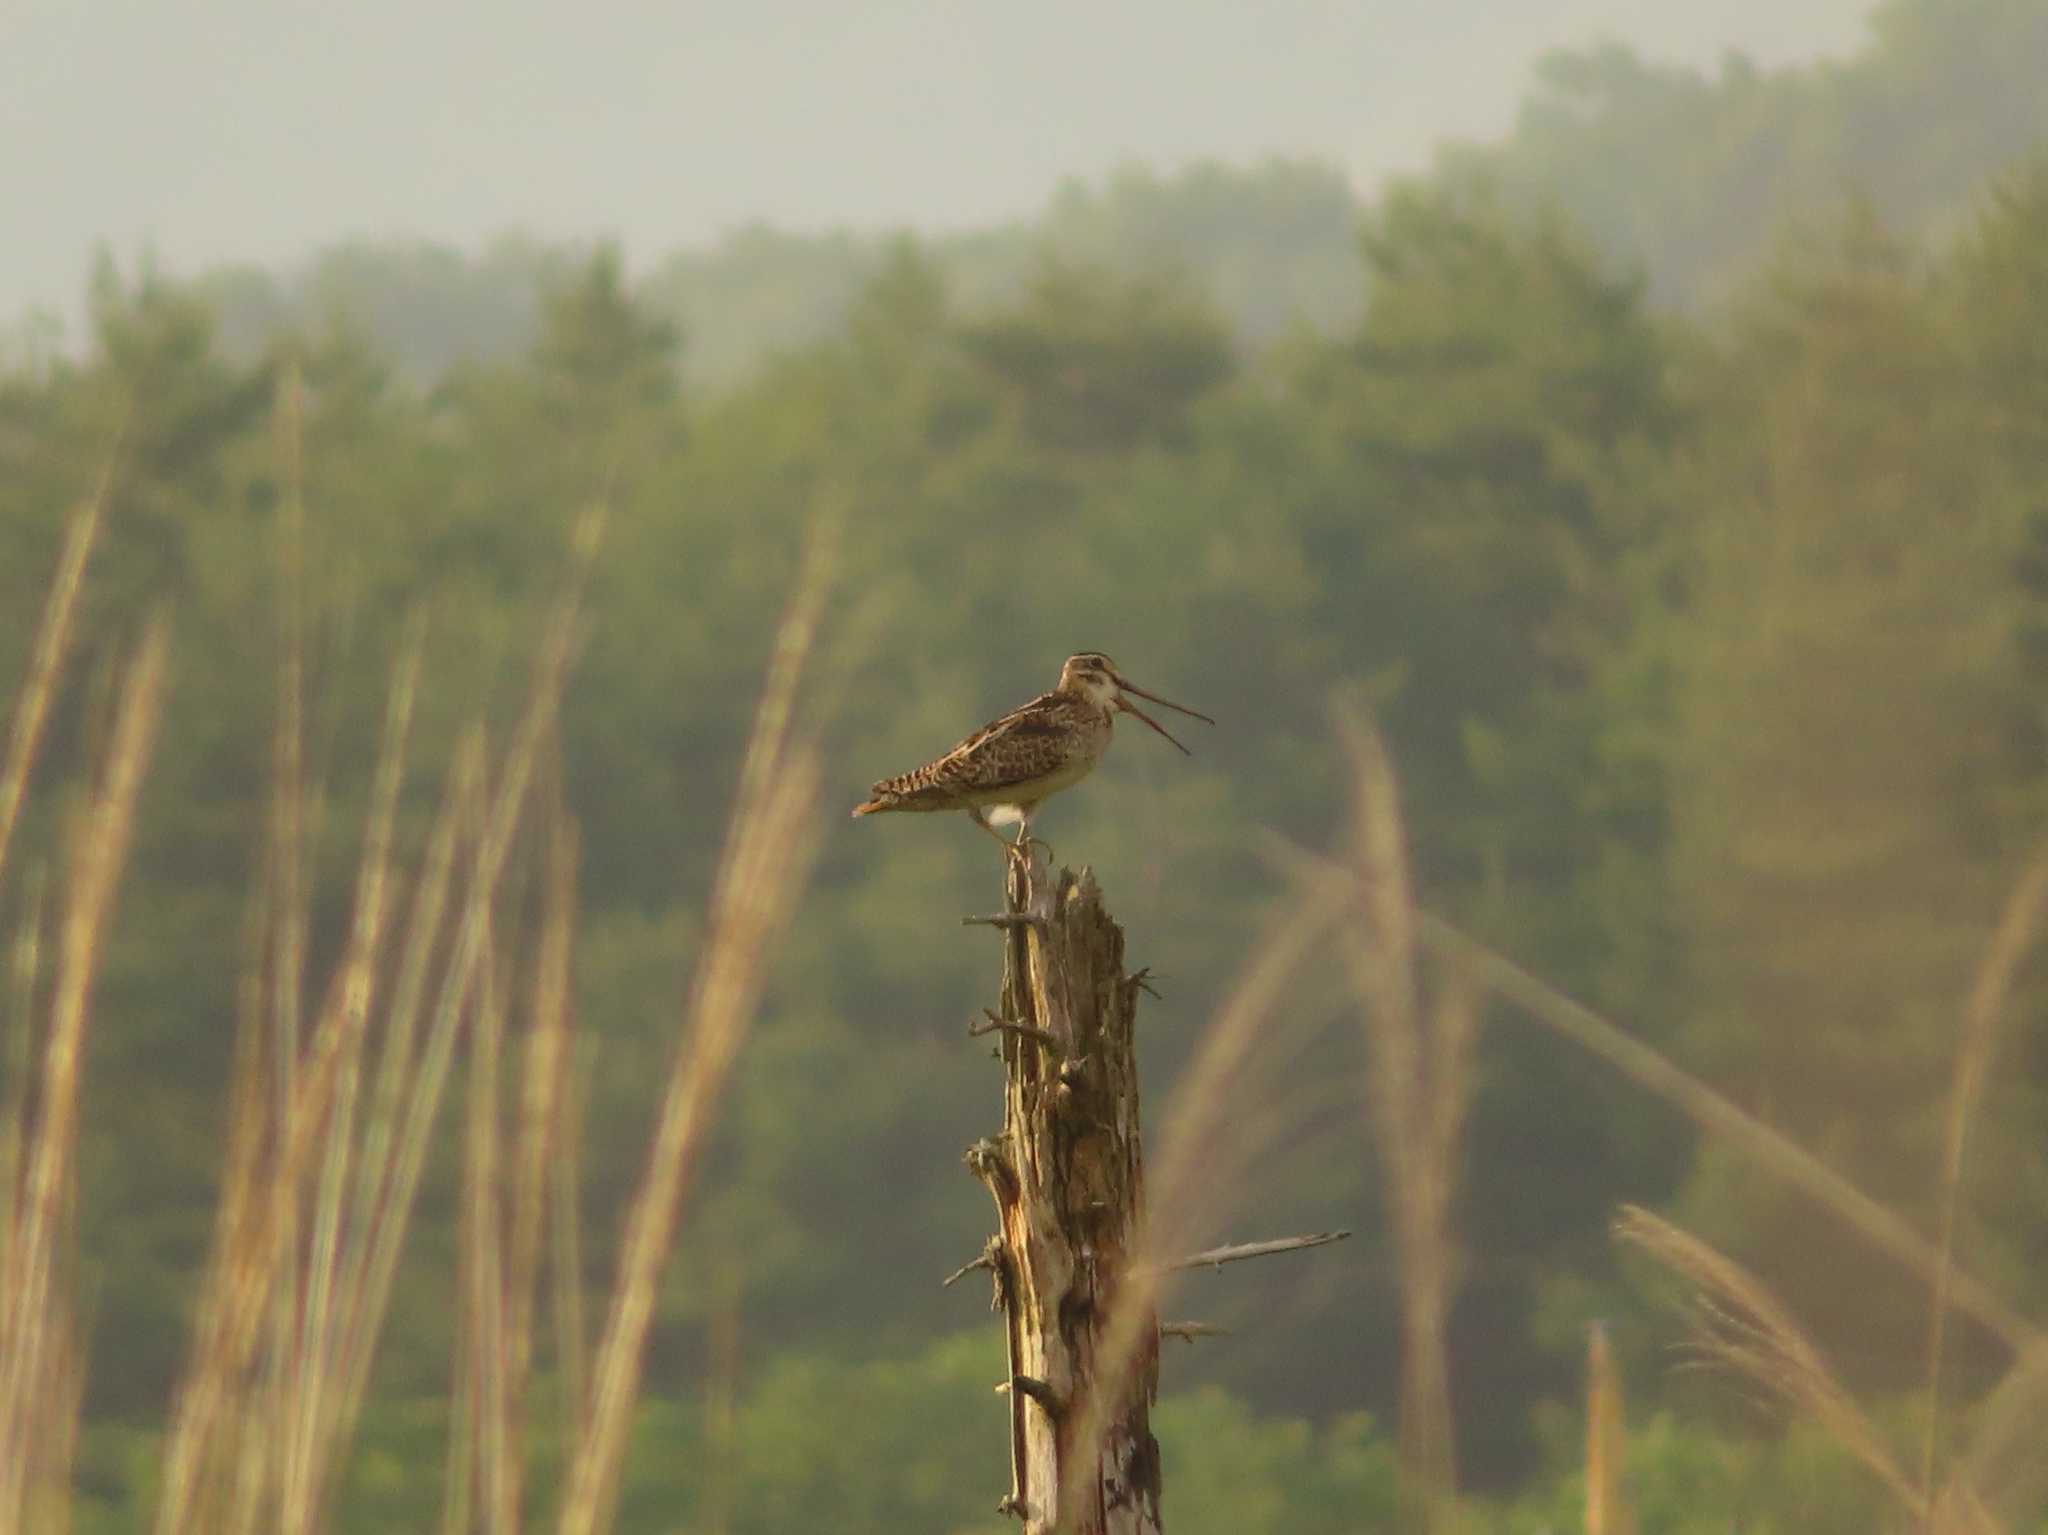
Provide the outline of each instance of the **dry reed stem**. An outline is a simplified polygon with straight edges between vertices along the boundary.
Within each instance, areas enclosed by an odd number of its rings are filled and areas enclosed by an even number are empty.
[[[1614,1225],[1616,1235],[1680,1277],[1694,1289],[1695,1341],[1702,1357],[1745,1378],[1822,1429],[1874,1475],[1912,1519],[1922,1519],[1926,1512],[1920,1490],[1894,1459],[1875,1426],[1836,1379],[1820,1353],[1781,1301],[1747,1270],[1690,1233],[1639,1207],[1624,1205]]]
[[[1404,1376],[1402,1439],[1413,1439],[1412,1465],[1418,1470],[1432,1528],[1448,1529],[1456,1523],[1457,1464],[1450,1364],[1449,1322],[1461,1275],[1451,1215],[1460,1169],[1462,1131],[1472,1092],[1472,1065],[1482,1001],[1481,990],[1464,971],[1446,966],[1428,1017],[1428,1075],[1422,1087],[1422,1114],[1417,1136],[1419,1151],[1408,1171],[1413,1181],[1396,1199],[1411,1208],[1402,1225],[1410,1233],[1403,1246]]]
[[[431,1136],[445,1091],[462,1020],[471,1013],[489,914],[523,786],[516,768],[509,766],[485,826],[470,839],[475,865],[459,911],[453,948],[416,1057],[395,1108],[397,1119],[376,1204],[361,1211],[359,1260],[349,1266],[349,1310],[344,1343],[338,1362],[342,1385],[336,1435],[345,1440],[357,1420],[420,1183]]]
[[[339,1338],[334,1313],[334,1286],[339,1270],[362,1060],[385,930],[393,836],[421,664],[421,625],[416,618],[408,627],[390,689],[357,881],[351,930],[339,973],[338,1006],[326,1010],[311,1047],[316,1081],[332,1072],[335,1082],[326,1155],[319,1173],[300,1348],[306,1363],[296,1410],[294,1466],[298,1475],[288,1479],[283,1501],[288,1518],[314,1522],[320,1499],[326,1423],[333,1400],[332,1373]]]
[[[1455,1517],[1456,1463],[1447,1331],[1457,1275],[1449,1224],[1479,1011],[1478,988],[1460,974],[1442,986],[1435,1008],[1425,1008],[1418,977],[1416,919],[1397,777],[1377,727],[1340,708],[1333,719],[1353,773],[1351,848],[1363,942],[1342,946],[1358,997],[1372,1070],[1369,1082],[1372,1116],[1402,1272],[1401,1451],[1409,1488],[1430,1528],[1443,1528]]]
[[[1625,1494],[1626,1439],[1621,1384],[1604,1323],[1594,1322],[1588,1331],[1585,1535],[1633,1535],[1635,1522]]]
[[[358,1169],[342,1218],[343,1238],[327,1261],[333,1269],[331,1312],[323,1327],[318,1393],[308,1401],[317,1418],[306,1495],[318,1509],[326,1507],[344,1443],[353,1424],[366,1362],[360,1358],[377,1334],[369,1295],[372,1234],[387,1217],[398,1124],[405,1112],[416,1063],[411,1045],[428,985],[430,959],[443,932],[449,894],[464,836],[472,833],[483,791],[484,749],[480,734],[472,730],[458,746],[411,904],[397,978],[384,1017],[377,1086],[359,1131],[342,1118],[342,1096],[354,1096],[353,1071],[342,1079],[348,1094],[337,1093],[335,1124],[361,1140],[348,1155]]]
[[[585,1081],[579,1072],[566,1080],[560,1109],[559,1152],[551,1161],[549,1184],[550,1214],[551,1311],[555,1322],[556,1361],[561,1376],[562,1430],[564,1443],[579,1444],[589,1431],[589,1349],[584,1292],[583,1257],[579,1206],[581,1125]]]
[[[308,904],[303,888],[305,878],[303,397],[299,369],[292,363],[280,378],[274,416],[283,492],[279,502],[276,532],[279,661],[273,743],[270,847],[275,872],[269,1012],[271,1032],[269,1054],[270,1121],[280,1136],[292,1122],[299,1058]],[[297,1420],[301,1363],[299,1328],[301,1268],[295,1261],[277,1265],[273,1274],[271,1346],[267,1361],[270,1409],[255,1422],[263,1440],[278,1440],[279,1454],[267,1442],[256,1449],[265,1476],[276,1480],[284,1535],[304,1535],[303,1504],[285,1494],[302,1480],[301,1438],[288,1427]],[[289,1254],[298,1248],[300,1182],[296,1178],[275,1177],[269,1183],[277,1246]]]
[[[1631,1081],[1669,1101],[1701,1127],[1809,1197],[1902,1266],[1931,1281],[1942,1263],[1937,1249],[1898,1216],[1813,1155],[1629,1033],[1426,909],[1417,913],[1422,943],[1468,969],[1475,980],[1518,1006],[1534,1020],[1608,1063]],[[2039,1329],[1982,1282],[1957,1267],[1952,1270],[1951,1303],[2017,1352],[2044,1338]],[[1351,878],[1342,867],[1272,835],[1265,840],[1275,860],[1305,878]]]
[[[1929,1531],[1935,1514],[1936,1459],[1940,1428],[1941,1376],[1958,1219],[1969,1130],[1996,1050],[1997,1028],[2016,974],[2039,934],[2048,898],[2048,846],[2036,852],[2007,901],[1967,1005],[1945,1121],[1940,1193],[1938,1259],[1932,1285],[1927,1352],[1928,1403],[1921,1459],[1921,1488],[1928,1507]]]
[[[481,1503],[483,1528],[491,1535],[513,1535],[518,1523],[512,1501],[519,1480],[511,1473],[505,1318],[505,1246],[501,1163],[500,1086],[505,1020],[500,998],[504,991],[488,949],[478,975],[481,988],[471,1046],[472,1054],[468,1184],[463,1202],[470,1219],[469,1265],[474,1275],[472,1337],[476,1345],[477,1425],[477,1496]]]
[[[821,774],[809,748],[798,748],[784,776],[772,782],[742,834],[751,843],[734,861],[723,899],[715,903],[681,1070],[672,1083],[653,1142],[653,1156],[630,1211],[619,1269],[590,1387],[589,1425],[579,1447],[560,1525],[566,1535],[590,1535],[609,1526],[658,1286],[695,1168],[759,992],[766,954],[790,911],[803,872]]]
[[[92,495],[72,512],[16,707],[5,758],[0,760],[0,876],[4,876],[11,842],[39,748],[50,705],[56,693],[87,564],[96,541],[112,480],[111,464],[105,468]]]
[[[9,1012],[5,1025],[6,1098],[0,1105],[0,1298],[12,1293],[8,1283],[20,1207],[22,1167],[35,1032],[33,1018],[43,942],[43,891],[41,877],[33,879],[10,956]]]
[[[573,576],[544,633],[527,705],[478,843],[478,878],[484,882],[468,891],[426,1041],[417,1062],[386,1059],[393,1100],[380,1093],[365,1139],[380,1155],[364,1157],[358,1207],[335,1287],[340,1316],[324,1396],[312,1455],[297,1473],[297,1497],[311,1501],[315,1516],[333,1476],[338,1451],[359,1415],[374,1350],[452,1052],[457,1023],[467,1007],[477,961],[482,909],[488,908],[520,815],[540,743],[552,728],[568,662],[581,594],[597,544],[602,517],[592,512],[578,526]],[[342,1062],[339,1049],[315,1055],[318,1068],[298,1079],[271,1157],[248,1177],[265,1182],[262,1198],[249,1188],[224,1195],[218,1263],[209,1279],[191,1365],[174,1417],[156,1529],[163,1535],[191,1527],[211,1434],[256,1346],[252,1315],[292,1252],[273,1188],[278,1180],[300,1185],[327,1136],[348,1131],[329,1114]],[[415,929],[401,970],[390,1037],[397,1040],[402,1010],[422,993],[435,933]],[[456,757],[447,826],[468,820],[482,770],[480,737],[474,733]],[[446,880],[427,883],[438,910]],[[334,1038],[324,1019],[315,1040]]]
[[[1606,1060],[1631,1079],[1673,1102],[1705,1129],[1751,1155],[1761,1165],[1810,1196],[1895,1260],[1930,1280],[1941,1266],[1939,1252],[1905,1221],[1791,1139],[1744,1110],[1631,1035],[1433,915],[1422,914],[1424,942],[1465,962],[1479,979],[1559,1033]],[[1959,1269],[1951,1269],[1954,1303],[2010,1346],[2023,1349],[2042,1336],[2036,1327],[1986,1286]]]
[[[239,1423],[230,1445],[229,1469],[232,1476],[229,1509],[225,1524],[203,1526],[209,1535],[267,1535],[261,1524],[269,1507],[272,1482],[270,1457],[272,1438],[266,1385],[259,1383],[256,1389],[242,1391],[235,1404]]]
[[[1428,1165],[1435,1179],[1431,1189],[1445,1224],[1445,1242],[1449,1244],[1448,1215],[1462,1159],[1462,1139],[1472,1100],[1472,1073],[1484,998],[1483,987],[1467,968],[1453,964],[1441,964],[1432,1013],[1435,1066],[1430,1079],[1427,1124],[1430,1134]],[[1454,1287],[1457,1276],[1454,1263],[1447,1271]]]
[[[544,744],[552,735],[568,667],[581,597],[601,537],[602,513],[591,512],[580,522],[575,542],[576,568],[543,637],[525,712],[514,733],[497,790],[476,840],[474,872],[461,908],[438,999],[418,1056],[402,1080],[386,1167],[373,1202],[363,1211],[361,1256],[348,1266],[349,1318],[338,1363],[341,1381],[333,1431],[336,1441],[346,1440],[359,1416],[371,1366],[424,1165],[429,1136],[443,1095],[460,1019],[469,1011],[492,906]]]
[[[69,1335],[68,1305],[58,1293],[55,1271],[66,1248],[70,1194],[76,1175],[79,1083],[99,953],[133,831],[134,813],[160,712],[168,652],[168,626],[160,618],[148,625],[123,681],[112,737],[92,800],[75,824],[63,913],[58,928],[49,1024],[44,1038],[34,1131],[26,1150],[23,1193],[0,1301],[0,1465],[23,1466],[50,1452],[52,1434],[66,1439],[77,1431],[52,1404],[63,1400],[65,1338]],[[0,1530],[21,1529],[25,1478],[0,1482]]]
[[[12,959],[12,1008],[7,1030],[7,1102],[0,1114],[0,1304],[14,1293],[11,1265],[16,1248],[21,1192],[18,1182],[26,1131],[34,1042],[33,1013],[42,934],[42,881],[34,880]],[[16,1466],[25,1529],[61,1531],[68,1519],[70,1484],[69,1467],[76,1439],[78,1394],[82,1391],[82,1372],[76,1357],[77,1326],[69,1303],[70,1284],[57,1285],[45,1324],[62,1350],[36,1394],[47,1399],[53,1386],[69,1387],[57,1415],[55,1432],[21,1448],[26,1463]]]
[[[508,1444],[506,1471],[512,1482],[504,1497],[515,1518],[520,1505],[533,1330],[551,1166],[560,1144],[566,1083],[571,1070],[570,993],[579,852],[576,826],[560,803],[558,781],[549,821],[543,915],[532,986],[531,1020],[519,1093],[517,1165],[513,1170],[505,1281],[506,1396]]]
[[[188,1412],[194,1404],[209,1409],[226,1401],[221,1369],[199,1369],[207,1355],[200,1342],[224,1333],[226,1309],[235,1299],[224,1277],[241,1262],[233,1243],[255,1224],[249,1212],[262,1187],[258,1171],[269,1135],[262,1084],[264,1029],[262,967],[268,944],[270,861],[264,858],[245,918],[245,965],[237,984],[235,1049],[227,1095],[228,1136],[208,1258],[193,1329],[193,1357],[177,1387],[165,1445],[164,1493],[159,1500],[160,1511],[184,1495],[205,1509],[226,1494],[221,1485],[225,1470],[216,1466],[213,1480],[203,1481],[206,1464],[193,1450],[205,1441],[187,1430],[212,1420],[208,1411]],[[229,1401],[220,1411],[240,1410]]]
[[[331,1257],[342,1215],[333,1207],[346,1180],[345,1155],[335,1144],[335,1126],[345,1118],[337,1099],[353,1095],[354,1060],[366,1022],[386,900],[392,832],[418,675],[418,632],[416,624],[395,668],[376,775],[348,947],[308,1048],[310,1066],[294,1075],[293,1101],[282,1124],[274,1123],[267,1085],[275,1076],[267,1054],[276,1039],[258,968],[245,975],[243,1017],[228,1116],[230,1134],[211,1256],[202,1288],[191,1359],[175,1399],[156,1526],[160,1532],[207,1524],[202,1483],[214,1425],[224,1416],[246,1426],[232,1435],[244,1466],[236,1495],[240,1521],[258,1518],[266,1477],[275,1471],[279,1528],[298,1531],[316,1525],[323,1401],[329,1396],[333,1334]],[[269,1414],[253,1414],[232,1395],[255,1332],[247,1323],[278,1268],[293,1251],[277,1218],[276,1182],[302,1182],[325,1135],[304,1313],[296,1319],[290,1346],[303,1364],[290,1397]],[[259,955],[274,948],[267,935],[278,923],[274,859],[265,859],[252,948]],[[267,1470],[262,1438],[275,1435],[287,1448]]]
[[[452,1408],[443,1520],[444,1535],[465,1535],[478,1524],[493,1534],[503,1528],[498,1485],[504,1455],[502,1373],[502,1261],[500,1239],[498,1157],[499,1065],[504,1028],[494,924],[486,916],[470,1028],[470,1074],[466,1097],[463,1171],[458,1204],[458,1293],[462,1300],[453,1363]]]
[[[381,1207],[390,1176],[392,1151],[416,1064],[415,1041],[431,977],[431,961],[442,938],[457,859],[463,837],[470,832],[484,787],[486,750],[481,728],[471,727],[458,744],[449,772],[442,808],[429,843],[405,928],[406,939],[385,1017],[375,1084],[365,1111],[351,1224],[352,1239],[342,1254],[338,1292],[351,1297],[334,1354],[339,1359],[351,1350],[352,1311],[362,1294],[369,1249],[362,1232]]]
[[[743,766],[680,1042],[643,1177],[629,1211],[606,1324],[590,1387],[587,1425],[575,1448],[560,1516],[561,1535],[595,1535],[610,1525],[660,1277],[668,1259],[697,1160],[758,997],[768,951],[792,909],[806,866],[820,772],[814,746],[791,740],[798,688],[828,590],[832,553],[831,524],[815,524],[794,595],[781,623]]]
[[[113,478],[110,462],[90,497],[72,511],[17,702],[5,757],[0,760],[0,872],[3,876],[52,701],[56,694],[86,568],[96,541]],[[15,1266],[22,1256],[23,1172],[41,895],[38,887],[28,902],[29,915],[16,951],[16,1008],[9,1024],[8,1103],[0,1115],[0,1334],[1,1360],[18,1361],[9,1319],[27,1275]],[[44,1382],[24,1374],[17,1385],[11,1364],[0,1363],[0,1403],[14,1400],[19,1392],[43,1401],[69,1401],[69,1410],[60,1405],[37,1453],[35,1478],[22,1478],[25,1503],[19,1506],[39,1529],[56,1529],[55,1519],[68,1517],[68,1472],[82,1382],[69,1310],[53,1295],[49,1313],[33,1324],[48,1328],[61,1355]],[[0,1416],[0,1462],[12,1450],[16,1434],[30,1432],[7,1407]],[[0,1494],[0,1517],[17,1513],[17,1507]],[[66,1388],[53,1398],[47,1388],[60,1383]]]
[[[1215,1218],[1213,1168],[1218,1152],[1228,1150],[1245,1107],[1247,1070],[1260,1046],[1266,1025],[1301,965],[1345,911],[1352,888],[1348,874],[1340,880],[1322,879],[1305,888],[1263,935],[1201,1039],[1164,1116],[1159,1153],[1147,1167],[1147,1222],[1141,1249],[1120,1282],[1097,1346],[1095,1377],[1067,1411],[1075,1426],[1064,1442],[1075,1447],[1099,1446],[1129,1387],[1144,1351],[1155,1343],[1157,1310],[1169,1279],[1171,1258],[1197,1245],[1204,1221]],[[1064,1457],[1057,1508],[1079,1508],[1098,1469],[1098,1455],[1082,1450]]]

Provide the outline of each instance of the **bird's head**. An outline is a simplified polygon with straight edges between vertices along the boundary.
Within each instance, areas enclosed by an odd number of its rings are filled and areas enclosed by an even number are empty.
[[[1098,706],[1132,714],[1188,755],[1188,749],[1160,725],[1131,702],[1131,694],[1212,724],[1216,723],[1210,717],[1137,687],[1122,676],[1108,656],[1095,652],[1083,652],[1069,657],[1062,669],[1057,691],[1086,699]]]

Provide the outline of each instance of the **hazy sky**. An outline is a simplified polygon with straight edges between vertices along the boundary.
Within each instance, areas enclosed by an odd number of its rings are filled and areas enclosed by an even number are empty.
[[[125,259],[147,245],[174,271],[228,259],[286,262],[342,235],[416,236],[470,245],[515,225],[545,236],[618,236],[636,264],[757,217],[802,229],[837,223],[958,227],[1034,209],[1060,180],[1137,158],[1167,169],[1193,157],[1310,152],[1348,166],[1361,186],[1423,161],[1436,139],[1504,129],[1534,56],[1549,47],[1618,37],[1654,57],[1710,63],[1731,46],[1771,63],[1854,47],[1869,0],[1024,0],[857,4],[818,0],[492,0],[0,0],[0,318],[76,302],[94,244],[107,239]]]

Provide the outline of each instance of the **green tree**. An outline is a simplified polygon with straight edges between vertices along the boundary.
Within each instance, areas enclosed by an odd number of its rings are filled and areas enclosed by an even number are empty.
[[[1726,345],[1699,373],[1703,427],[1688,459],[1684,611],[1677,631],[1678,710],[1671,742],[1676,876],[1693,955],[1695,1049],[1727,1086],[1899,1207],[1927,1209],[1938,1161],[1938,1131],[1963,1010],[2018,851],[2002,833],[1997,739],[2006,698],[2020,520],[1998,486],[1981,415],[1928,283],[1900,248],[1867,221],[1854,221],[1833,248],[1789,256],[1749,297]],[[1697,1175],[1700,1205],[1761,1254],[1807,1315],[1829,1319],[1838,1338],[1888,1336],[1925,1307],[1917,1287],[1870,1282],[1843,1293],[1844,1265],[1859,1262],[1794,1199],[1775,1199],[1717,1155]],[[1910,1350],[1884,1359],[1911,1372]]]
[[[1454,147],[1440,156],[1440,173],[1457,184],[1498,187],[1522,207],[1556,207],[1568,213],[1615,259],[1642,264],[1660,298],[1695,307],[1727,298],[1766,258],[1787,221],[1829,222],[1851,197],[1866,200],[1895,228],[1922,239],[1942,235],[1967,216],[1981,183],[2039,145],[2044,128],[2031,62],[2048,50],[2048,19],[2032,0],[1887,0],[1872,13],[1870,42],[1852,58],[1766,68],[1735,54],[1716,73],[1646,62],[1620,44],[1552,55],[1544,61],[1512,135],[1498,144]]]
[[[1038,275],[1022,305],[965,328],[961,344],[992,373],[1032,442],[1060,450],[1126,452],[1145,442],[1184,440],[1188,406],[1222,382],[1230,370],[1229,340],[1221,324],[1199,303],[1152,280],[1119,280],[1106,272],[1054,264]]]

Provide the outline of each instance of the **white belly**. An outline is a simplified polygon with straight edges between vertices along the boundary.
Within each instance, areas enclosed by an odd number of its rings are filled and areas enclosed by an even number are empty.
[[[1013,784],[974,795],[971,802],[987,811],[989,820],[998,824],[1010,824],[1022,819],[1024,812],[1052,794],[1071,786],[1087,776],[1096,765],[1097,757],[1077,754],[1051,773],[1023,784]]]

